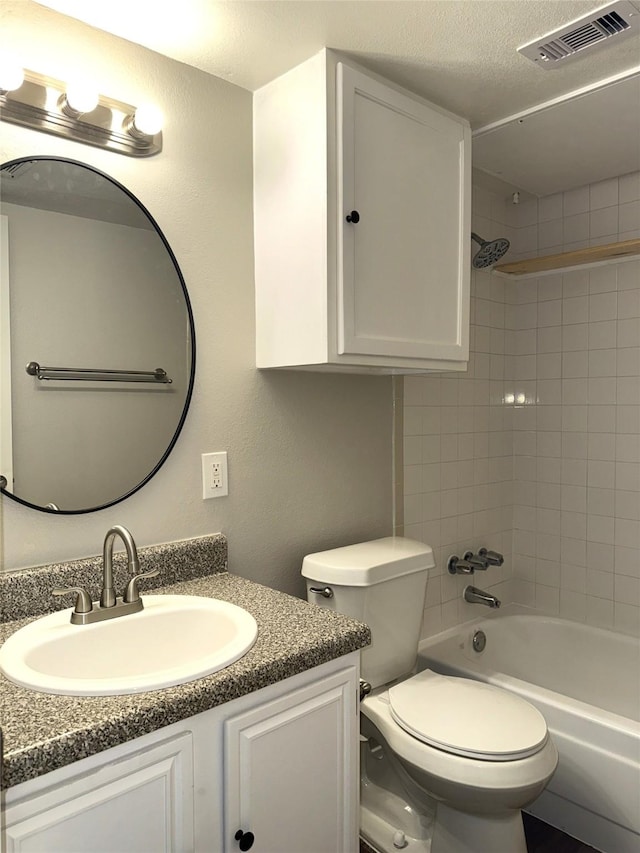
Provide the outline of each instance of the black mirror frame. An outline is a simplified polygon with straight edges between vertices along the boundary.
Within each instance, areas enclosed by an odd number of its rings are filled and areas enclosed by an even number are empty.
[[[196,343],[194,317],[189,296],[183,276],[174,253],[159,225],[145,206],[135,195],[116,179],[96,168],[80,161],[68,158],[52,156],[37,156],[21,157],[0,164],[1,169],[36,160],[41,161],[56,161],[89,169],[116,186],[131,199],[146,216],[160,238],[173,264],[182,288],[188,319],[191,342],[191,367],[185,402],[177,427],[165,452],[155,466],[145,478],[124,494],[116,499],[94,507],[70,510],[56,510],[36,505],[9,492],[6,487],[0,487],[1,494],[22,505],[54,516],[85,514],[102,510],[115,505],[127,499],[138,491],[155,476],[169,456],[175,445],[182,429],[190,406],[195,379],[196,357]]]

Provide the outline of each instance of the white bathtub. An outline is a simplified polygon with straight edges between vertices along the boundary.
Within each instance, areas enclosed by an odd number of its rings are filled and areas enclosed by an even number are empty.
[[[554,617],[527,614],[522,607],[505,610],[432,637],[421,644],[418,669],[430,668],[442,673],[459,675],[495,684],[523,696],[542,711],[560,755],[558,768],[546,791],[530,808],[531,813],[606,853],[638,853],[640,849],[640,642],[633,638]],[[483,652],[474,651],[472,641],[477,630],[486,633],[486,646]],[[473,726],[473,708],[469,708],[469,725]]]

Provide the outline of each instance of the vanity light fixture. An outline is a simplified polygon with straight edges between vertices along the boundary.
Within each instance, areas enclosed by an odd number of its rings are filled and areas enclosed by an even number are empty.
[[[153,136],[161,131],[163,123],[163,116],[159,109],[150,104],[144,104],[139,107],[131,114],[126,117],[123,124],[124,129],[132,136],[137,139],[142,139]]]
[[[21,87],[24,80],[24,71],[17,62],[10,58],[5,56],[0,61],[0,94],[4,95],[8,92],[12,91]]]
[[[64,114],[69,118],[76,119],[85,114],[93,112],[99,104],[99,94],[90,84],[86,84],[78,81],[71,83],[66,87],[66,91],[59,97],[57,105]]]
[[[88,84],[80,81],[66,84],[61,81],[6,63],[0,63],[0,120],[16,124],[133,157],[148,157],[162,151],[162,115],[158,109],[150,105],[135,106],[100,95]]]

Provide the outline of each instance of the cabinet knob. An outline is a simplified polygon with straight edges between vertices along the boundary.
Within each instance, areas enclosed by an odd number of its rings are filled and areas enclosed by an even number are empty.
[[[360,213],[356,210],[352,210],[346,217],[346,221],[353,224],[357,224],[360,219]]]
[[[242,851],[246,851],[250,850],[253,845],[255,838],[254,834],[250,832],[243,832],[240,828],[235,834],[235,840],[239,842],[239,849]]]

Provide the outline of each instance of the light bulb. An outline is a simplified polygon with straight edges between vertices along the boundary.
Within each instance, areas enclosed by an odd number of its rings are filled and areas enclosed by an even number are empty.
[[[136,109],[133,118],[133,125],[138,132],[144,135],[152,136],[158,133],[162,129],[163,123],[163,116],[160,110],[155,106],[151,104],[144,104]]]
[[[5,92],[16,90],[21,86],[24,80],[24,72],[20,65],[14,60],[8,57],[3,57],[0,61],[0,91]]]
[[[65,94],[66,105],[77,114],[81,114],[88,113],[94,110],[98,104],[99,96],[96,90],[91,85],[81,81],[74,81],[67,86]]]

